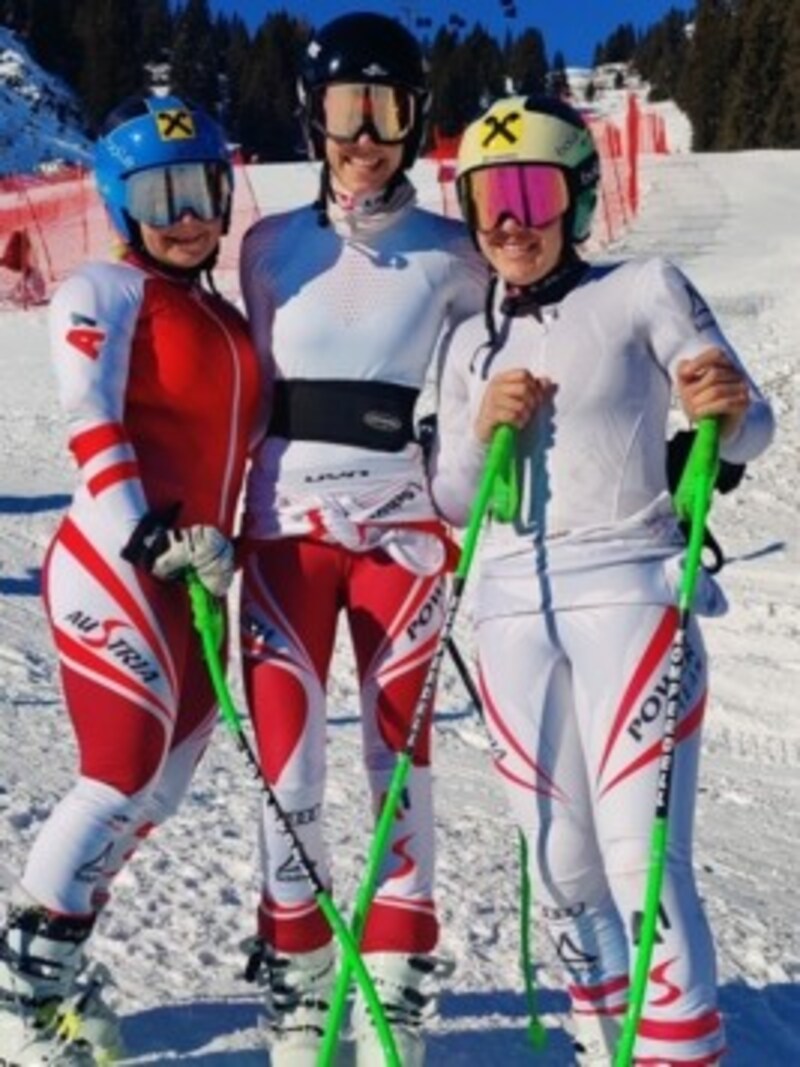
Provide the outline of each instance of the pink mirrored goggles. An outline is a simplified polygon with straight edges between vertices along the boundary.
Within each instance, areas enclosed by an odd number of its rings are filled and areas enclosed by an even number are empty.
[[[460,199],[467,223],[479,232],[488,233],[509,217],[525,228],[542,228],[561,216],[569,209],[570,198],[566,178],[561,169],[554,165],[533,164],[506,164],[485,167],[465,174],[458,181]]]

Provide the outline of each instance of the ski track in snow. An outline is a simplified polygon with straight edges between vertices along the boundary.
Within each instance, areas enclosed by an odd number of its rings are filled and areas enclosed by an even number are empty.
[[[713,662],[697,827],[696,867],[718,948],[721,1000],[729,1035],[728,1067],[800,1063],[800,959],[796,901],[800,740],[796,696],[800,681],[796,368],[800,318],[800,239],[791,230],[800,214],[800,154],[763,152],[713,156],[680,155],[652,160],[644,167],[644,209],[616,254],[665,254],[687,269],[774,403],[780,430],[772,450],[750,469],[738,494],[717,499],[712,525],[731,559],[723,577],[731,612],[703,626]],[[132,1063],[243,1067],[266,1063],[258,992],[242,983],[240,941],[251,934],[257,891],[256,817],[259,789],[231,740],[220,728],[180,814],[151,839],[118,880],[114,901],[95,934],[94,952],[116,975],[111,1000],[120,1008]],[[43,553],[74,484],[47,357],[46,315],[41,311],[0,314],[0,385],[5,402],[0,419],[0,771],[0,883],[4,898],[50,808],[73,780],[75,752],[58,693],[57,671],[37,594]],[[562,1065],[569,1062],[568,1042],[559,1028],[568,1004],[538,930],[533,933],[542,1017],[554,1027],[546,1051],[536,1056],[527,1043],[525,1006],[518,963],[518,868],[516,835],[489,767],[487,742],[457,675],[447,663],[439,694],[435,757],[442,948],[458,962],[431,1027],[428,1064],[435,1065]],[[337,646],[330,702],[328,829],[334,848],[335,898],[352,901],[367,848],[369,825],[350,652],[343,636]],[[468,655],[472,646],[468,602],[456,628],[459,647]],[[261,195],[279,168],[261,168],[252,178]],[[233,692],[242,707],[241,687],[234,671]]]

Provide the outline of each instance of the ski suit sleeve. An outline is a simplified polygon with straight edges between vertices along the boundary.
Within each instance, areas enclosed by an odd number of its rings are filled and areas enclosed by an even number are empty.
[[[240,284],[250,331],[258,356],[264,382],[273,382],[275,374],[275,364],[272,352],[272,335],[275,312],[274,288],[271,283],[270,262],[267,252],[270,244],[270,220],[265,219],[250,229],[243,240],[240,258]]]
[[[473,246],[465,228],[451,241],[450,290],[445,321],[437,346],[435,362],[437,380],[441,379],[451,346],[454,332],[462,322],[480,312],[483,307],[488,279],[486,264]]]
[[[135,272],[117,264],[94,264],[74,274],[58,288],[51,304],[49,323],[58,394],[67,421],[70,449],[79,468],[82,486],[97,509],[105,525],[115,532],[122,547],[148,509],[136,455],[124,423],[125,400],[134,332],[143,297],[143,281]]]
[[[650,350],[674,384],[680,362],[697,356],[710,346],[720,348],[745,377],[749,385],[750,405],[745,417],[735,433],[721,442],[720,457],[731,463],[746,463],[760,455],[769,445],[774,434],[774,419],[771,407],[752,379],[720,328],[711,309],[692,283],[677,267],[663,259],[653,259],[645,264],[639,287],[637,304],[638,326],[646,331]]]
[[[275,363],[272,352],[272,330],[275,312],[275,302],[270,281],[269,263],[266,251],[270,244],[268,234],[269,220],[263,220],[248,231],[242,243],[239,266],[240,274],[240,285],[250,332],[260,365],[262,388],[255,431],[251,437],[249,449],[251,456],[267,434],[272,404],[272,388],[275,377]]]
[[[479,484],[488,449],[475,435],[475,419],[480,398],[478,388],[470,369],[474,345],[469,338],[483,331],[482,317],[476,316],[455,332],[440,382],[437,434],[431,456],[429,469],[432,498],[437,509],[447,522],[456,526],[466,526],[471,505]]]

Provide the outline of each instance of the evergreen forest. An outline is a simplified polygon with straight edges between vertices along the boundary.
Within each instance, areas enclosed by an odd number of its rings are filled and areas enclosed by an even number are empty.
[[[297,119],[296,86],[300,57],[314,27],[284,10],[266,11],[258,28],[249,28],[239,16],[214,15],[205,0],[0,0],[0,22],[22,36],[35,59],[47,70],[60,76],[75,92],[83,109],[88,133],[96,130],[104,115],[128,95],[165,85],[215,112],[246,157],[270,161],[294,161],[306,153]],[[659,22],[638,33],[632,25],[621,25],[595,49],[594,64],[628,63],[650,84],[652,99],[674,99],[692,121],[695,151],[800,147],[800,0],[699,0],[692,8],[672,8]],[[437,28],[430,19],[417,19],[414,27],[429,61],[433,96],[430,129],[452,137],[494,98],[511,89],[518,92],[563,92],[569,57],[559,53],[549,56],[545,39],[535,25],[509,30],[499,41],[482,26],[454,16]]]

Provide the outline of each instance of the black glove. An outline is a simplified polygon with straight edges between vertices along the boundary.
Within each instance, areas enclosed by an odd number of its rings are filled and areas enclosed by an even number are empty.
[[[670,492],[674,493],[677,487],[689,456],[696,432],[695,430],[683,430],[675,433],[673,437],[667,442],[667,479]],[[740,483],[747,467],[743,464],[736,464],[720,459],[718,475],[715,484],[715,489],[723,494],[733,491]]]
[[[677,432],[667,443],[667,477],[670,494],[675,492],[688,459],[696,434],[696,430],[683,430]],[[702,565],[709,574],[717,574],[725,564],[724,551],[709,527],[705,526],[704,535]],[[724,494],[730,492],[737,487],[744,475],[746,468],[744,464],[736,464],[721,460],[714,489]],[[681,521],[680,525],[687,542],[689,537],[689,524]]]

